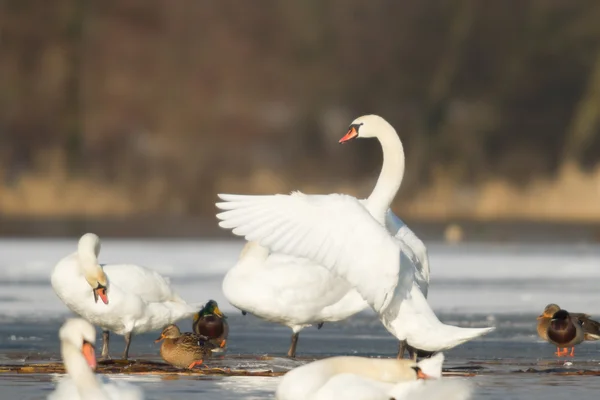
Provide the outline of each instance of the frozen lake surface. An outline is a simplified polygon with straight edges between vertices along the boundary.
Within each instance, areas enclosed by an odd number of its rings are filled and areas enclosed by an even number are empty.
[[[600,248],[587,245],[510,245],[468,244],[453,246],[432,243],[429,247],[432,271],[429,302],[445,323],[478,326],[496,325],[497,331],[447,352],[445,367],[482,366],[481,374],[468,380],[475,386],[474,399],[556,399],[597,397],[600,381],[595,376],[564,376],[551,373],[516,373],[529,368],[540,370],[563,367],[564,361],[555,360],[553,346],[538,340],[535,330],[535,318],[547,303],[554,302],[569,310],[600,316]],[[248,315],[244,317],[225,300],[221,292],[221,281],[227,269],[235,263],[243,243],[238,241],[157,241],[103,240],[100,262],[133,262],[148,266],[170,277],[179,294],[190,302],[203,302],[214,298],[229,316],[231,329],[228,352],[225,357],[242,354],[244,359],[229,360],[233,365],[287,369],[311,359],[343,354],[390,357],[395,354],[397,343],[369,310],[341,323],[327,324],[320,330],[308,328],[301,333],[298,351],[301,361],[292,361],[283,357],[289,344],[290,333],[287,328],[266,323]],[[0,364],[59,360],[57,331],[68,311],[55,295],[49,283],[50,272],[58,260],[76,249],[76,239],[64,240],[0,240]],[[162,378],[158,376],[118,376],[141,385],[149,399],[255,399],[272,398],[279,378],[259,377]],[[0,398],[23,399],[43,399],[54,387],[57,376],[0,374]],[[567,370],[600,370],[599,342],[578,345],[573,363]],[[158,360],[158,345],[153,344],[157,331],[136,337],[133,341],[131,353],[133,358]],[[111,351],[115,357],[122,351],[123,339],[115,336],[111,343]],[[191,330],[191,321],[182,321],[179,325],[185,330]],[[269,362],[257,359],[267,354],[274,357]]]

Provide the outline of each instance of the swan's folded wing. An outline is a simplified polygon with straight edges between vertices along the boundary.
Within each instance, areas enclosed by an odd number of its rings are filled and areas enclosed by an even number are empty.
[[[428,254],[426,246],[408,226],[398,217],[394,213],[391,209],[388,209],[385,220],[386,228],[394,237],[400,241],[403,249],[411,259],[416,269],[415,279],[424,296],[427,298],[430,275],[430,271]]]
[[[217,215],[223,228],[232,229],[234,234],[245,237],[249,241],[256,241],[273,252],[307,258],[323,266],[352,284],[375,311],[386,307],[393,295],[399,277],[399,247],[397,242],[368,212],[354,197],[343,195],[304,195],[298,192],[291,195],[253,196],[231,195],[218,195],[225,202],[217,203],[217,207],[225,211]]]

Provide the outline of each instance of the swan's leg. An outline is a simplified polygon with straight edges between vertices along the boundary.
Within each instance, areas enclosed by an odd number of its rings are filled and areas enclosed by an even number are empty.
[[[109,360],[111,359],[109,353],[109,341],[110,335],[109,331],[105,330],[102,331],[102,336],[103,344],[102,351],[100,359],[103,360]]]
[[[131,342],[132,336],[132,332],[129,332],[125,334],[125,344],[126,342],[125,349],[123,355],[123,359],[126,360],[128,359],[128,354]]]
[[[404,353],[407,348],[407,344],[406,340],[403,340],[399,342],[399,348],[397,356],[398,359],[402,359],[404,357]]]
[[[295,358],[296,356],[296,349],[299,336],[299,333],[293,333],[293,334],[291,338],[291,344],[287,354],[287,356],[291,358]]]
[[[408,346],[409,358],[416,362],[417,361],[418,353],[416,349],[409,347]]]

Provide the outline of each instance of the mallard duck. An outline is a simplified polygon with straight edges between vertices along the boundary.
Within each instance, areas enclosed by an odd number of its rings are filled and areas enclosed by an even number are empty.
[[[160,336],[154,341],[157,343],[164,339],[160,349],[161,358],[168,363],[178,367],[191,369],[202,364],[204,359],[211,357],[214,345],[209,342],[209,338],[189,332],[181,333],[177,325],[171,324],[163,329]]]
[[[551,343],[557,346],[557,350],[555,354],[559,357],[564,356],[574,356],[574,346],[584,341],[585,336],[581,321],[576,317],[554,304],[549,304],[544,311],[545,313],[538,317],[539,322],[537,328],[539,336]],[[557,308],[559,309],[548,319],[544,316]],[[568,348],[572,348],[570,354]]]
[[[216,301],[210,300],[199,312],[194,315],[193,329],[194,333],[209,338],[211,343],[212,343],[218,348],[225,348],[229,330],[228,324],[226,320],[227,317],[221,312]]]
[[[583,313],[569,313],[571,317],[578,320],[583,329],[585,341],[591,341],[600,340],[600,323],[592,319],[590,315]],[[537,325],[537,331],[539,336],[544,340],[548,341],[547,332],[548,327],[552,318],[555,313],[562,309],[557,305],[552,303],[546,306],[542,314],[537,317],[538,322]]]

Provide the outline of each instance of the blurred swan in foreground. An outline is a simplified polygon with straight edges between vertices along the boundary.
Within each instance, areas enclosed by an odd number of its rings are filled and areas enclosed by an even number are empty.
[[[234,234],[245,237],[247,241],[255,241],[271,251],[297,257],[304,257],[327,268],[353,285],[376,313],[387,330],[400,340],[406,340],[411,347],[429,352],[449,349],[476,337],[489,333],[495,328],[461,328],[441,323],[430,307],[419,286],[414,266],[403,248],[402,242],[393,236],[371,215],[362,202],[351,196],[338,194],[324,195],[307,195],[297,192],[288,195],[252,196],[222,194],[218,196],[224,201],[216,206],[225,211],[218,214],[221,227],[233,230]]]
[[[223,282],[223,292],[230,303],[244,312],[249,312],[262,319],[288,326],[293,331],[288,357],[295,357],[299,331],[310,325],[343,320],[368,307],[364,299],[345,278],[336,276],[319,264],[305,258],[270,251],[254,242],[249,242],[243,249],[237,264],[228,271]],[[371,195],[361,202],[376,220],[398,239],[401,249],[411,260],[415,268],[415,279],[424,296],[427,295],[429,280],[429,261],[425,245],[389,208],[401,184],[404,174],[405,160],[403,146],[394,128],[381,117],[367,114],[353,121],[348,132],[339,142],[344,143],[356,138],[375,138],[380,142],[383,153],[383,164],[378,181]],[[400,353],[405,352],[402,345]]]
[[[48,400],[143,400],[143,392],[136,386],[120,381],[104,381],[101,377],[94,374],[96,363],[94,344],[96,332],[94,327],[88,322],[82,319],[68,319],[59,330],[59,336],[61,343],[61,353],[65,368],[68,375],[58,383],[55,391],[48,396]]]
[[[470,397],[471,387],[466,381],[455,379],[440,379],[442,374],[443,353],[417,363],[412,360],[382,359],[359,357],[334,357],[316,361],[294,369],[284,375],[276,391],[276,400],[331,400],[338,399],[359,400],[420,399],[435,400],[466,399]]]
[[[128,264],[100,265],[97,260],[100,249],[100,238],[92,233],[86,233],[80,238],[77,251],[60,260],[55,267],[51,276],[51,284],[56,294],[67,306],[72,311],[93,324],[101,327],[103,331],[103,342],[102,357],[109,358],[109,331],[125,336],[126,345],[123,356],[127,360],[132,335],[161,329],[165,326],[173,323],[182,318],[191,318],[198,308],[188,304],[174,292],[168,279],[149,269],[136,265]]]

